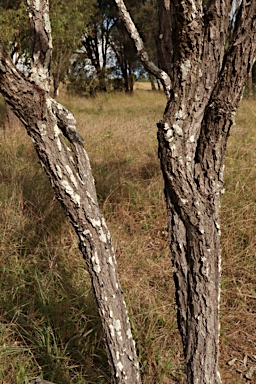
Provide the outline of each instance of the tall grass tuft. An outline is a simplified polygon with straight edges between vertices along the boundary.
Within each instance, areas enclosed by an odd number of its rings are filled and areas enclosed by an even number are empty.
[[[109,383],[110,379],[101,328],[86,266],[78,250],[76,237],[55,197],[23,128],[0,130],[0,237],[0,275],[0,379],[3,384],[26,383],[37,375],[59,384]],[[117,257],[118,268],[137,346],[144,384],[161,384],[184,383],[181,343],[176,324],[176,311],[170,254],[168,248],[165,205],[163,194],[163,183],[157,156],[156,123],[161,117],[165,106],[164,94],[139,88],[133,95],[116,94],[100,95],[92,99],[71,96],[63,92],[59,100],[74,112],[90,158],[95,179],[99,201],[112,235]],[[226,164],[226,191],[222,203],[222,232],[223,266],[221,315],[221,355],[220,359],[223,383],[244,383],[255,378],[255,279],[255,229],[256,215],[254,189],[256,180],[255,161],[255,148],[256,109],[252,100],[244,100],[237,116],[237,125],[233,128],[229,143]],[[0,112],[5,109],[0,103]]]

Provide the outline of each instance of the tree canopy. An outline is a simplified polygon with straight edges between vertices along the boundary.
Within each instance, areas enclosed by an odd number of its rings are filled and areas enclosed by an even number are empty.
[[[26,2],[22,0],[12,0],[8,1],[0,1],[0,38],[3,44],[14,60],[18,58],[21,54],[27,52],[30,48],[30,29],[29,22],[26,9],[27,9]]]
[[[106,91],[110,89],[123,89],[132,92],[134,80],[138,77],[145,74],[145,70],[141,65],[137,57],[133,41],[125,29],[113,0],[76,0],[69,2],[62,0],[51,0],[49,5],[52,33],[53,47],[51,73],[53,78],[54,94],[57,94],[60,82],[65,81],[66,75],[69,74],[70,88],[91,94],[97,91]],[[31,43],[29,22],[27,17],[26,4],[25,0],[11,0],[7,2],[1,2],[0,25],[0,38],[10,54],[17,60],[22,57],[25,63],[30,56],[30,47]],[[129,0],[128,5],[141,33],[150,56],[155,60],[157,55],[156,41],[158,28],[157,6],[155,1],[142,1],[136,2]],[[154,22],[148,23],[149,18]],[[88,65],[92,70],[88,71]]]
[[[52,64],[52,74],[54,81],[54,94],[56,95],[60,82],[63,81],[71,63],[71,57],[81,45],[82,37],[85,32],[87,22],[92,18],[94,7],[94,1],[86,0],[75,0],[71,2],[68,2],[64,0],[52,0],[50,3],[50,17],[52,28],[53,49]]]

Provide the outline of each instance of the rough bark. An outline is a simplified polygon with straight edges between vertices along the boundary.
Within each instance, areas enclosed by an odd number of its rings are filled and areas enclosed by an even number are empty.
[[[28,0],[28,5],[31,24],[34,32],[32,69],[30,78],[25,78],[14,65],[0,43],[0,90],[19,118],[23,122],[55,191],[57,197],[63,206],[73,225],[78,236],[81,251],[87,263],[101,319],[112,377],[112,383],[140,383],[140,376],[134,341],[132,337],[129,320],[117,273],[115,257],[110,235],[104,219],[98,205],[94,182],[88,157],[83,145],[83,141],[76,129],[76,123],[72,114],[61,105],[51,98],[49,91],[49,70],[51,59],[51,34],[47,0]]]
[[[169,0],[164,1],[158,0],[158,10],[159,28],[159,32],[157,42],[158,59],[158,63],[159,67],[163,69],[165,72],[170,74],[172,71],[173,57],[173,46],[175,43],[172,39],[176,40],[177,36],[175,32],[175,23],[172,19],[173,13],[171,10],[174,6],[174,2]]]
[[[159,42],[159,66],[166,73],[161,79],[166,89],[170,83],[172,88],[167,92],[168,100],[163,118],[158,124],[159,156],[165,184],[165,193],[168,216],[170,247],[172,255],[178,314],[178,323],[183,345],[187,383],[214,384],[221,384],[218,365],[220,278],[221,268],[219,211],[220,199],[223,188],[223,178],[225,151],[230,128],[252,65],[255,52],[256,38],[256,0],[250,2],[242,1],[237,14],[233,38],[226,53],[225,46],[232,1],[208,1],[203,10],[201,1],[159,0],[160,27]],[[135,27],[121,10],[121,14],[132,36],[136,42]],[[117,5],[123,1],[116,0]],[[154,75],[160,72],[154,70]]]

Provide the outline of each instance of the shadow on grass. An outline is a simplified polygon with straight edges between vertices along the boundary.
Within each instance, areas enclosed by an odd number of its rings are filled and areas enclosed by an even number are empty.
[[[34,375],[42,374],[44,379],[63,384],[78,383],[109,383],[110,378],[100,322],[85,263],[81,256],[76,243],[76,236],[72,230],[59,203],[55,199],[52,189],[34,154],[31,155],[30,165],[24,163],[24,158],[30,156],[24,151],[17,160],[11,163],[6,159],[5,164],[1,166],[0,215],[0,230],[2,235],[0,247],[0,323],[13,330],[10,353],[6,352],[11,367],[15,366],[10,359],[19,357],[20,363],[25,356],[18,354],[21,347],[27,351],[26,371],[20,380],[25,383]],[[13,371],[12,380],[16,381],[18,373]],[[10,372],[4,372],[5,378],[9,383],[7,376]],[[13,345],[18,347],[14,355]]]
[[[83,296],[73,287],[65,269],[58,268],[58,276],[49,277],[46,271],[38,271],[38,266],[31,267],[31,265],[18,272],[22,273],[22,284],[17,284],[16,273],[8,273],[8,285],[6,281],[6,273],[1,279],[1,290],[9,293],[7,298],[1,298],[1,322],[15,326],[16,332],[15,345],[26,345],[37,364],[41,369],[44,378],[57,383],[68,384],[76,377],[85,379],[92,383],[100,383],[99,377],[104,378],[104,383],[108,381],[108,370],[107,361],[102,340],[100,321],[98,317],[95,303],[90,291]]]
[[[4,161],[0,165],[0,177],[1,181],[0,200],[4,210],[0,211],[0,229],[3,234],[3,240],[0,246],[0,302],[1,310],[0,315],[1,323],[11,327],[15,330],[12,342],[29,350],[26,356],[30,359],[21,381],[25,382],[33,376],[40,374],[40,368],[44,378],[58,384],[79,383],[110,383],[110,377],[97,308],[91,288],[90,280],[76,243],[76,236],[68,223],[61,206],[56,200],[51,186],[33,151],[27,149],[27,145],[18,141],[15,148],[0,147],[0,154]],[[147,187],[160,172],[158,162],[150,157],[141,166],[132,158],[104,163],[92,164],[96,181],[97,192],[102,205],[107,200],[117,203],[126,199],[136,209],[140,209],[141,187]],[[14,371],[13,381],[18,376]],[[12,359],[11,355],[7,358]]]
[[[107,199],[110,202],[119,203],[124,199],[128,199],[136,205],[136,201],[134,201],[134,195],[138,193],[144,187],[138,184],[146,184],[148,187],[154,178],[155,179],[160,173],[160,167],[155,158],[150,159],[144,164],[141,167],[133,163],[133,159],[128,159],[98,163],[91,163],[93,174],[95,178],[97,194],[100,204],[104,204]]]

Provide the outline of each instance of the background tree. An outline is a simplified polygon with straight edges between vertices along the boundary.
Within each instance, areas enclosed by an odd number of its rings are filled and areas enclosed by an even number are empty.
[[[145,74],[145,70],[138,61],[136,51],[134,45],[130,36],[127,32],[121,20],[119,19],[114,28],[111,37],[112,44],[111,46],[116,56],[117,68],[121,73],[124,80],[125,87],[125,91],[129,92],[133,92],[133,84],[136,78]],[[146,48],[151,57],[157,60],[157,48],[156,41],[158,29],[157,7],[155,1],[136,1],[130,0],[126,2],[131,14],[134,19],[143,39]],[[152,85],[152,90],[155,87],[153,74],[149,73],[149,78]],[[152,20],[152,22],[148,24],[148,20]]]
[[[153,0],[142,0],[140,4],[139,8],[133,0],[133,6],[131,10],[131,14],[139,31],[147,52],[152,60],[156,63],[158,63],[157,50],[157,46],[159,26],[158,13],[157,1]],[[156,90],[154,80],[154,75],[150,72],[148,72],[149,79],[151,83],[152,90]],[[152,19],[151,23],[147,22]]]
[[[116,0],[121,15],[135,43],[139,56],[146,68],[162,80],[168,100],[163,118],[158,124],[159,156],[165,184],[165,194],[168,216],[170,245],[172,256],[178,315],[178,323],[183,345],[187,383],[221,383],[218,366],[220,279],[221,268],[219,211],[220,200],[223,189],[224,157],[230,129],[255,57],[256,36],[256,0],[236,2],[237,10],[231,38],[229,26],[231,12],[234,8],[233,0],[193,1],[159,1],[159,37],[158,50],[159,68],[149,61],[142,41],[122,0]]]
[[[0,1],[0,39],[14,61],[17,62],[21,55],[26,55],[30,48],[30,31],[29,24],[27,16],[26,7],[26,3],[22,0],[12,0],[8,1]]]
[[[50,4],[53,46],[51,72],[53,79],[53,88],[54,96],[57,95],[60,83],[64,80],[70,65],[72,56],[80,46],[86,24],[93,14],[94,1],[90,1],[76,0],[68,3],[63,0],[51,0]],[[26,9],[26,2],[23,0],[11,0],[2,4],[0,16],[0,38],[5,47],[16,62],[22,57],[25,64],[29,67],[29,60],[31,56],[31,44],[30,29]]]
[[[72,57],[80,46],[82,41],[82,37],[85,29],[86,24],[92,16],[93,12],[94,1],[75,0],[71,2],[67,2],[63,0],[52,0],[50,3],[50,14],[52,29],[53,48],[52,59],[52,67],[51,69],[53,78],[54,92],[54,96],[57,96],[60,83],[64,81],[65,77],[70,66]]]
[[[116,24],[111,36],[111,48],[114,54],[116,62],[116,67],[115,71],[116,75],[121,75],[124,82],[124,88],[125,92],[133,92],[133,88],[136,77],[135,72],[139,67],[139,63],[137,57],[136,51],[134,45],[123,24],[121,20],[119,19]]]
[[[109,0],[98,0],[94,6],[94,13],[86,26],[86,30],[83,36],[83,40],[82,45],[86,53],[86,57],[90,60],[91,65],[95,68],[96,74],[98,81],[98,90],[106,92],[107,90],[107,66],[109,57],[110,39],[111,32],[116,22],[118,15],[117,11],[113,6],[113,1]]]
[[[83,47],[76,56],[70,75],[70,79],[73,85],[73,88],[77,89],[81,87],[81,81],[85,83],[83,91],[91,93],[99,91],[106,91],[115,87],[122,88],[127,92],[132,92],[134,82],[137,76],[145,74],[145,70],[141,65],[137,58],[133,43],[122,22],[115,6],[113,0],[105,0],[96,2],[94,9],[94,14],[87,24],[85,33],[83,37]],[[157,13],[156,5],[152,2],[139,1],[139,2],[129,1],[129,7],[137,22],[143,34],[147,43],[147,47],[150,51],[152,56],[156,57],[156,36],[158,28]],[[94,68],[94,72],[89,72],[89,76],[83,75],[82,68],[88,66],[88,62]],[[155,21],[150,24],[146,22],[149,17]],[[79,80],[77,75],[79,72]]]

